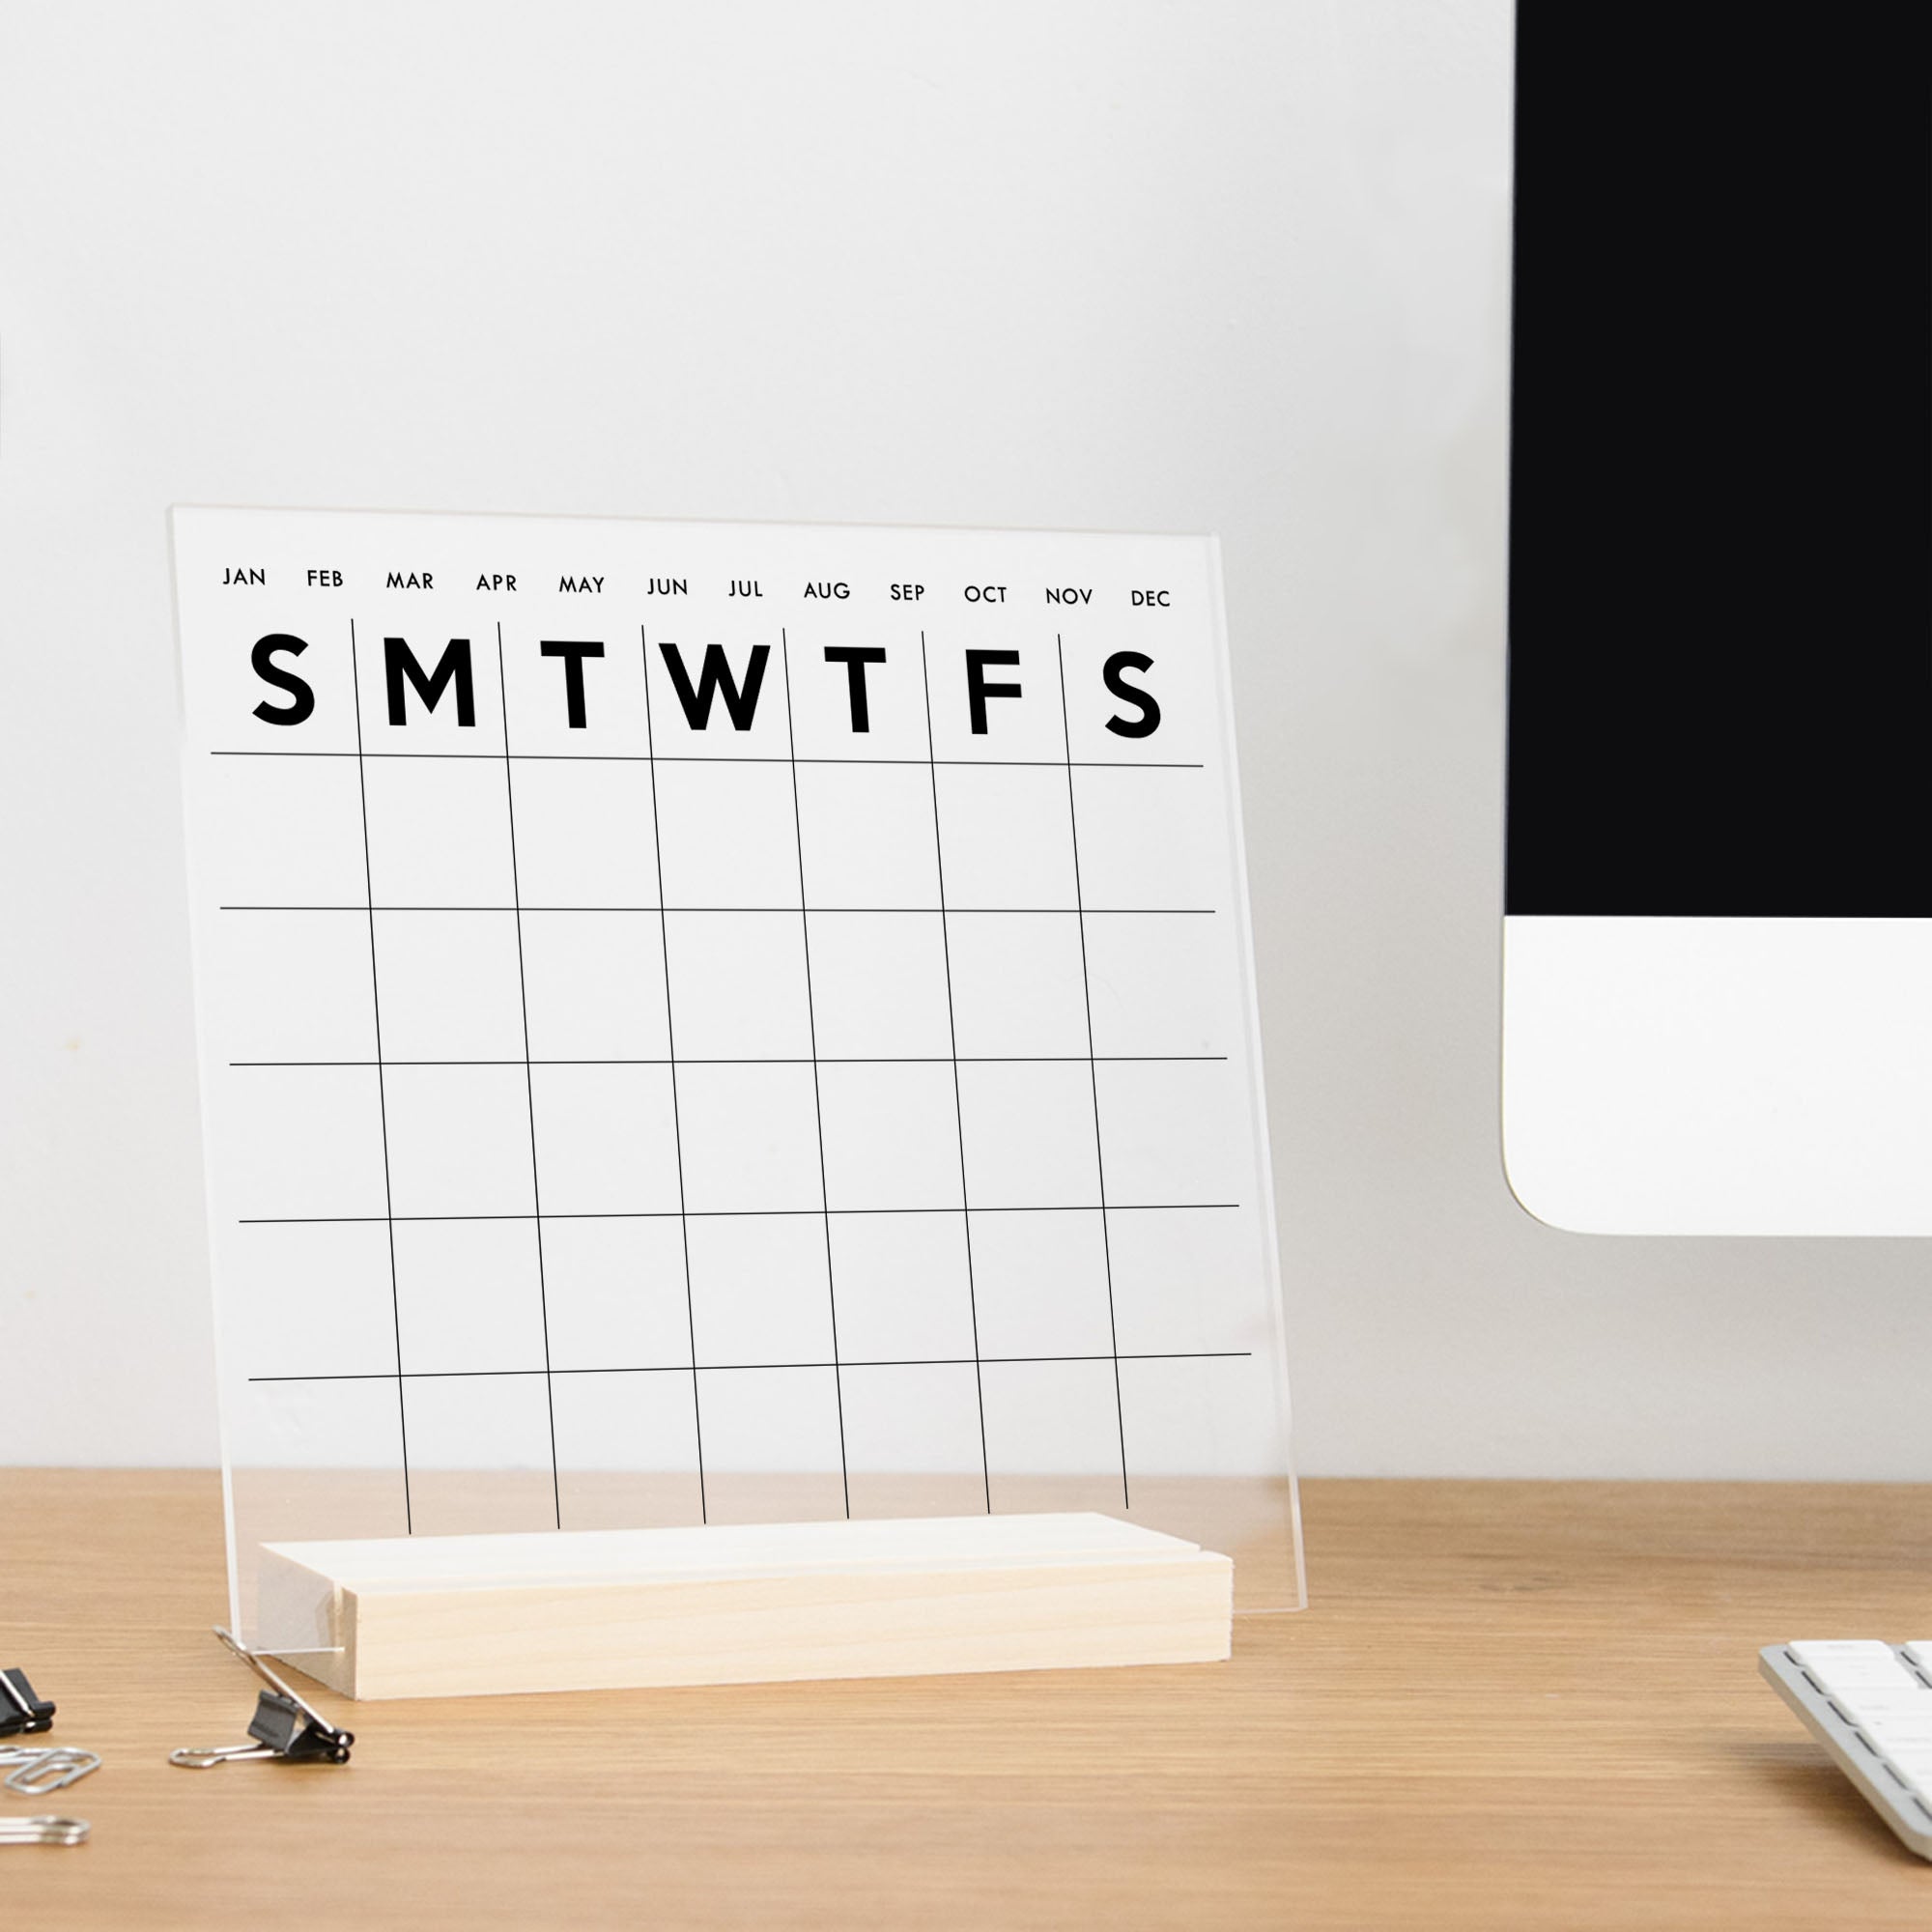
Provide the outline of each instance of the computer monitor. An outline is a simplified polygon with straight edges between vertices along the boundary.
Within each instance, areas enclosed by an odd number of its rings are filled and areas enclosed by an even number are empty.
[[[1925,24],[1909,10],[1614,16],[1606,10],[1527,9],[1520,24],[1512,481],[1503,1103],[1504,1166],[1522,1206],[1557,1227],[1605,1234],[1932,1234],[1932,178],[1926,158]]]

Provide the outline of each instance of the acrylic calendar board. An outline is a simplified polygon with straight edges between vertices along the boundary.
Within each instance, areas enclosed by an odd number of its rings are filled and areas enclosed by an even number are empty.
[[[185,508],[174,514],[193,937],[236,1627],[275,1649],[254,1615],[255,1554],[280,1539],[1099,1508],[1234,1553],[1240,1607],[1301,1602],[1272,1211],[1216,550],[1209,539]]]

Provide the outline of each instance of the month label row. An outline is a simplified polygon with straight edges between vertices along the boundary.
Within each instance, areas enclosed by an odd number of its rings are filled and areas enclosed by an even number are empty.
[[[1046,607],[1165,610],[1174,608],[1174,591],[1162,586],[1103,587],[1066,583],[1036,585]],[[471,585],[463,580],[453,583],[444,570],[440,588],[468,588],[473,593],[509,595],[540,587],[516,572],[478,572]],[[809,579],[797,590],[799,602],[864,602],[867,590],[856,591],[848,579]],[[970,583],[952,586],[964,605],[1001,607],[1020,601],[1017,587],[1003,583]],[[438,592],[439,575],[433,568],[385,570],[380,585],[384,591]],[[222,566],[221,588],[270,588],[270,567],[266,565],[233,564]],[[330,590],[358,587],[353,574],[335,566],[312,566],[301,571],[301,588]],[[690,577],[651,577],[628,592],[656,599],[691,597]],[[556,595],[603,596],[606,575],[565,572],[555,579]],[[922,604],[930,587],[923,582],[896,581],[869,587],[874,598],[882,587],[888,602]],[[765,602],[769,593],[760,578],[729,578],[724,582],[724,598]],[[774,584],[770,596],[784,594]]]

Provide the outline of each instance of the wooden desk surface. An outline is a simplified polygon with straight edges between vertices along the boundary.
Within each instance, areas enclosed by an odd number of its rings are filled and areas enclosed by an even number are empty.
[[[254,1684],[206,1633],[222,1603],[218,1487],[206,1473],[0,1471],[0,1662],[20,1664],[61,1709],[52,1738],[99,1748],[104,1768],[52,1804],[94,1820],[86,1848],[0,1850],[0,1921],[24,1928],[264,1925],[305,1915],[351,1926],[1222,1927],[1921,1927],[1932,1921],[1932,1869],[1899,1848],[1756,1674],[1757,1646],[1803,1634],[1932,1636],[1932,1487],[1310,1482],[1305,1496],[1313,1608],[1298,1616],[1242,1621],[1229,1665],[360,1706],[321,1698],[361,1735],[344,1770],[242,1763],[194,1774],[164,1763],[173,1746],[241,1737]]]

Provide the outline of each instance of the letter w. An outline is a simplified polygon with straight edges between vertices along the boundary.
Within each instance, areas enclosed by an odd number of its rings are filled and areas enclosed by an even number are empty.
[[[751,728],[769,653],[769,645],[759,644],[752,650],[742,690],[735,684],[722,644],[707,644],[697,686],[695,691],[676,645],[665,641],[660,647],[677,696],[691,728],[700,730],[706,728],[715,694],[722,693],[726,710],[734,728],[742,732]]]

